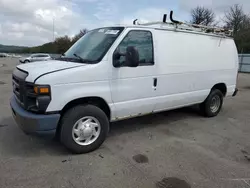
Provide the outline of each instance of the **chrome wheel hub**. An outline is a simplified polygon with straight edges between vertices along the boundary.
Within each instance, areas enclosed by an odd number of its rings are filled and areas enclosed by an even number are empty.
[[[219,96],[217,95],[215,96],[211,99],[211,101],[210,108],[211,112],[216,113],[219,109],[221,105],[221,101]]]
[[[99,121],[95,118],[90,116],[86,116],[78,120],[74,125],[72,131],[72,136],[75,142],[80,145],[89,145],[93,143],[99,136],[100,135],[101,127]]]

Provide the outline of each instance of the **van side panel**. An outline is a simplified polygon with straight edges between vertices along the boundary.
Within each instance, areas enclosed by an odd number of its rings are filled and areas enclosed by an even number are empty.
[[[155,34],[156,46],[155,52],[156,60],[158,84],[157,89],[156,111],[178,107],[202,102],[205,100],[213,86],[218,83],[225,83],[227,87],[227,95],[232,95],[236,86],[237,66],[237,53],[233,39],[222,38],[210,36],[187,33],[161,30],[156,30]]]

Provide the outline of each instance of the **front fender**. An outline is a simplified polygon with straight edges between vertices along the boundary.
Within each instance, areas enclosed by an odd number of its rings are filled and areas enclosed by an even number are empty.
[[[105,100],[110,107],[111,108],[112,108],[112,104],[110,88],[109,83],[108,81],[97,81],[93,82],[86,82],[78,83],[64,84],[56,85],[52,86],[52,99],[46,111],[47,112],[61,111],[68,103],[76,99],[87,97],[99,97]]]

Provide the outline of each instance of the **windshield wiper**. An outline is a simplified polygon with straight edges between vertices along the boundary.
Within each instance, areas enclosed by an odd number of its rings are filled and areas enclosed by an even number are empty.
[[[80,56],[75,53],[73,55],[79,59],[80,59],[82,63],[85,63],[85,60]]]
[[[94,61],[86,59],[84,59],[80,56],[75,53],[73,55],[79,59],[82,63],[93,63]]]

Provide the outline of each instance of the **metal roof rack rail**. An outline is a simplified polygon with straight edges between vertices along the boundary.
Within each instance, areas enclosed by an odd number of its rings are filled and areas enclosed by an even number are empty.
[[[142,24],[137,22],[138,20],[139,19],[134,20],[133,24],[136,25],[140,25],[147,26],[159,24],[164,25],[175,26],[175,28],[183,30],[193,31],[207,33],[211,33],[216,35],[232,37],[233,33],[233,30],[226,29],[212,26],[207,26],[203,25],[186,23],[176,20],[173,19],[173,11],[170,11],[170,18],[171,22],[166,22],[167,15],[165,14],[164,13],[163,20],[164,21],[157,21],[153,22],[143,23]],[[184,28],[179,26],[187,26]]]

